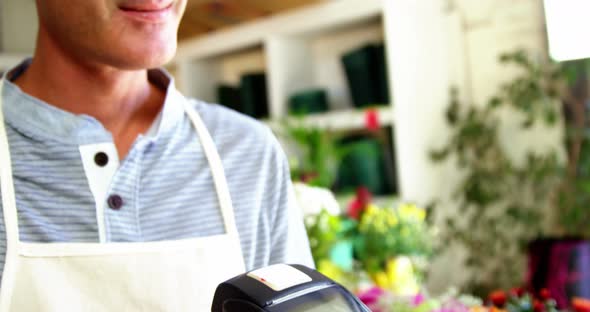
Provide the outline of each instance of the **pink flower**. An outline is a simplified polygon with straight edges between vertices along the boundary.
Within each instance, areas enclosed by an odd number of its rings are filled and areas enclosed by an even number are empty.
[[[369,109],[365,111],[365,126],[368,130],[375,131],[376,131],[380,129],[380,125],[378,112],[374,109]]]
[[[358,199],[355,198],[349,205],[348,208],[347,213],[350,218],[357,220],[359,219],[361,214],[364,209],[364,208]]]
[[[455,299],[451,299],[450,301],[443,303],[441,307],[432,311],[433,312],[470,312],[470,308],[465,305],[457,300]]]
[[[412,305],[414,306],[418,306],[422,304],[425,300],[425,296],[423,294],[419,293],[412,299]]]
[[[372,305],[377,304],[379,300],[382,296],[386,294],[386,293],[383,289],[376,287],[374,287],[364,292],[359,294],[358,297],[361,301],[367,305]]]
[[[371,201],[372,196],[369,190],[365,187],[359,187],[356,191],[356,196],[354,200],[349,204],[348,208],[347,213],[350,218],[358,220],[367,206]]]

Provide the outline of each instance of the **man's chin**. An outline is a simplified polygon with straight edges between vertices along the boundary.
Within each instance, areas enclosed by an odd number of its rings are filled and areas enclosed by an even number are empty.
[[[171,61],[174,56],[176,50],[175,49],[171,51],[151,51],[143,51],[140,53],[130,53],[126,55],[115,64],[115,67],[128,70],[136,70],[157,68],[162,66],[166,64]]]

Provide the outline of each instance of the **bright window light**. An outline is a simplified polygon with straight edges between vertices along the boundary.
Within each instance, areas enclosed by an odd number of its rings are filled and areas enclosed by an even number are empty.
[[[544,5],[546,20],[549,45],[549,52],[552,58],[558,61],[562,61],[586,58],[590,58],[590,0],[544,0]]]

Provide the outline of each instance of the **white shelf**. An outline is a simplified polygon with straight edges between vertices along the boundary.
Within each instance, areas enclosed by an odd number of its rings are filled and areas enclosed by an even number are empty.
[[[207,102],[217,102],[217,88],[220,84],[238,86],[240,82],[240,78],[243,74],[257,72],[266,72],[267,63],[265,50],[260,45],[252,48],[238,51],[228,54],[207,57],[203,59],[198,58],[181,63],[171,64],[175,69],[177,82],[177,86],[185,95],[197,98]]]
[[[177,74],[178,86],[184,94],[210,102],[217,102],[215,91],[221,83],[235,85],[243,73],[264,71],[266,75],[269,116],[264,122],[280,136],[285,132],[285,125],[298,126],[342,132],[353,132],[367,128],[367,109],[376,110],[379,127],[394,126],[394,113],[393,104],[361,109],[355,109],[342,58],[346,54],[369,45],[384,44],[387,52],[395,48],[388,39],[386,25],[391,13],[385,6],[390,0],[335,0],[321,2],[289,13],[277,15],[233,28],[213,33],[180,44],[177,54],[171,65]],[[324,113],[308,115],[302,119],[289,116],[289,102],[293,95],[319,89],[325,92],[330,110]],[[389,79],[389,90],[396,90]],[[387,58],[393,57],[388,53]]]
[[[460,71],[467,58],[463,57],[464,45],[460,14],[449,15],[447,0],[422,1],[410,0],[334,0],[323,2],[288,13],[274,16],[210,34],[180,44],[177,55],[172,62],[179,82],[179,88],[184,94],[205,100],[216,102],[213,98],[216,85],[241,72],[245,66],[266,71],[270,117],[267,123],[272,126],[278,126],[287,119],[289,99],[295,94],[313,89],[325,89],[331,112],[306,117],[304,122],[312,126],[337,130],[353,130],[365,127],[365,116],[362,110],[354,110],[341,60],[341,54],[369,44],[380,42],[385,44],[387,63],[387,75],[392,105],[378,109],[380,124],[384,126],[395,125],[392,137],[397,169],[397,184],[402,198],[419,202],[431,201],[425,194],[436,193],[435,169],[427,156],[432,144],[438,140],[444,121],[439,117],[447,103],[449,86],[453,85],[450,75]],[[241,59],[234,64],[233,59]]]
[[[270,119],[276,120],[283,119],[287,114],[288,99],[294,94],[312,89],[322,89],[326,91],[330,107],[335,110],[347,110],[353,107],[340,58],[346,53],[369,44],[385,43],[384,28],[384,0],[340,0],[323,2],[287,13],[273,16],[214,33],[181,43],[172,64],[177,70],[178,87],[185,94],[210,102],[217,102],[215,88],[221,84],[235,84],[235,75],[255,71],[264,71],[267,76],[267,91]],[[242,57],[254,52],[262,57]],[[236,59],[241,61],[237,62],[228,62]]]
[[[385,208],[396,207],[401,203],[401,199],[396,195],[373,195],[372,198],[371,203],[379,207]],[[335,194],[338,203],[341,209],[342,213],[346,213],[349,205],[354,199],[356,195],[353,193],[346,194]]]
[[[380,106],[360,109],[334,111],[316,114],[311,114],[301,119],[291,117],[290,121],[294,123],[299,121],[304,126],[312,128],[327,129],[335,131],[345,131],[365,129],[366,127],[366,112],[369,110],[375,110],[378,116],[379,125],[382,127],[389,126],[393,126],[394,122],[394,109],[390,106]]]

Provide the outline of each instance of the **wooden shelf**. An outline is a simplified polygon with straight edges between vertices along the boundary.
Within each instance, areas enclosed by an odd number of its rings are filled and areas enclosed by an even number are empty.
[[[288,114],[287,105],[289,97],[296,93],[310,89],[323,88],[326,92],[333,110],[350,109],[352,105],[340,59],[345,53],[369,44],[385,43],[384,24],[384,3],[388,0],[366,0],[361,3],[356,0],[323,1],[322,2],[289,12],[268,17],[182,42],[172,63],[177,70],[176,75],[179,89],[185,94],[209,102],[217,102],[215,90],[220,83],[236,79],[228,79],[230,71],[239,72],[234,70],[240,66],[226,66],[228,60],[255,51],[264,56],[261,64],[255,63],[260,68],[264,68],[267,75],[267,91],[270,119],[281,120]],[[241,64],[248,67],[252,59],[241,58]]]
[[[238,27],[222,30],[191,40],[186,40],[180,43],[174,62],[180,62],[196,58],[200,59],[224,54],[262,44],[270,37],[285,35],[305,35],[330,31],[336,28],[352,24],[380,15],[383,9],[383,0],[365,0],[361,3],[357,0],[339,0],[322,2],[312,6],[294,10],[288,13],[273,16],[242,24]]]

